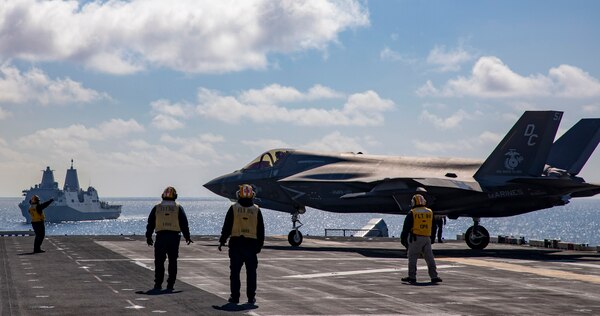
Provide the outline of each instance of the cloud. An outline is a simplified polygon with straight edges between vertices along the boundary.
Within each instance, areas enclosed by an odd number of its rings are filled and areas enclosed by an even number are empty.
[[[17,145],[22,148],[56,152],[73,152],[77,153],[81,150],[88,150],[90,146],[88,141],[100,141],[121,138],[132,133],[136,133],[144,131],[144,127],[132,119],[126,121],[121,119],[113,119],[102,123],[94,128],[89,128],[81,124],[74,124],[64,128],[50,128],[36,131],[33,134],[22,137],[18,140]]]
[[[583,112],[592,114],[599,113],[600,113],[600,104],[589,104],[583,106],[582,109]]]
[[[69,78],[59,79],[51,79],[41,70],[37,68],[33,68],[23,74],[15,67],[5,64],[0,66],[0,103],[14,103],[18,104],[34,102],[44,105],[78,103],[87,103],[101,99],[109,99],[108,95],[96,91],[91,89],[84,88],[81,83],[74,81]]]
[[[423,152],[431,154],[432,153],[448,153],[453,152],[453,153],[466,151],[467,150],[471,150],[473,147],[469,141],[465,140],[461,140],[453,142],[434,142],[422,140],[412,140],[413,144],[416,149]]]
[[[0,107],[0,120],[3,120],[8,118],[12,116],[13,115],[9,112]]]
[[[329,44],[337,41],[339,34],[345,30],[369,25],[369,11],[361,1],[323,1],[317,0],[289,1],[243,0],[205,1],[185,0],[168,2],[161,0],[120,0],[87,2],[22,0],[18,1],[5,1],[0,9],[0,21],[5,21],[0,26],[0,56],[6,59],[19,59],[29,61],[72,61],[102,72],[117,74],[133,73],[151,67],[162,67],[190,73],[217,73],[266,68],[268,54],[298,52],[312,49],[325,50]]]
[[[200,134],[199,139],[201,141],[211,143],[220,143],[225,141],[225,139],[223,136],[210,133]]]
[[[0,162],[4,162],[17,163],[22,162],[26,159],[24,159],[25,155],[20,153],[19,152],[14,150],[14,149],[7,141],[2,138],[0,138]]]
[[[204,159],[208,157],[216,157],[217,153],[210,142],[206,142],[206,140],[201,137],[193,138],[173,137],[169,135],[163,135],[160,139],[161,142],[169,144],[174,144],[179,146],[178,151],[180,153],[182,153],[191,157],[198,157]]]
[[[171,130],[180,129],[185,127],[185,124],[183,123],[179,120],[173,117],[167,115],[161,114],[159,114],[154,117],[152,121],[152,125],[159,129],[164,130]]]
[[[312,151],[319,151],[342,152],[364,152],[365,150],[361,144],[362,140],[360,138],[350,137],[342,135],[339,131],[335,131],[331,133],[318,140],[313,141],[299,146],[299,148]]]
[[[259,149],[261,152],[264,151],[273,149],[278,148],[287,148],[294,147],[281,140],[275,139],[257,139],[255,140],[242,140],[241,143],[246,146],[247,146],[253,150]]]
[[[404,56],[398,52],[391,49],[387,47],[385,47],[380,53],[380,60],[385,61],[399,62],[403,62],[408,64],[412,64],[417,63],[415,59],[408,58]]]
[[[435,46],[430,52],[427,58],[427,63],[438,66],[437,70],[441,72],[457,71],[460,70],[462,64],[474,58],[472,55],[461,47],[454,50],[446,50],[445,46]]]
[[[242,102],[256,104],[263,104],[282,103],[317,100],[322,99],[327,99],[344,98],[343,94],[332,89],[321,85],[316,85],[310,88],[307,93],[303,93],[292,87],[287,87],[276,84],[272,84],[262,89],[252,89],[242,92],[239,98]]]
[[[161,99],[151,103],[152,110],[151,112],[154,116],[152,121],[152,125],[157,128],[163,130],[172,130],[184,128],[185,124],[181,120],[188,118],[190,113],[194,113],[193,106],[186,104],[177,104],[179,103],[172,104],[167,100]]]
[[[283,122],[297,125],[310,126],[371,126],[383,124],[384,120],[383,112],[393,109],[394,101],[380,98],[378,94],[372,90],[349,95],[341,108],[328,109],[322,108],[287,108],[277,104],[299,100],[322,100],[326,98],[337,97],[342,95],[328,88],[319,85],[315,86],[305,93],[300,92],[294,88],[272,85],[262,90],[251,90],[240,93],[239,96],[223,96],[217,91],[201,88],[198,94],[198,105],[196,109],[197,113],[203,117],[215,119],[230,123],[235,123],[244,120],[250,120],[256,122]]]
[[[434,114],[433,114],[426,110],[423,111],[420,116],[421,120],[425,121],[430,123],[436,127],[442,129],[450,129],[455,128],[461,126],[461,123],[466,119],[471,119],[475,116],[468,113],[461,109],[447,118],[441,118]]]
[[[456,153],[461,153],[472,150],[477,146],[480,146],[488,144],[496,144],[500,142],[503,136],[489,131],[485,131],[477,137],[473,137],[466,139],[457,140],[453,142],[433,142],[422,140],[413,140],[413,144],[415,148],[423,152],[430,154],[434,153],[439,154],[457,156]]]
[[[303,144],[290,144],[284,141],[277,139],[267,139],[245,140],[241,141],[242,144],[252,148],[252,150],[260,149],[262,151],[270,150],[276,148],[292,148],[310,151],[343,152],[348,152],[352,151],[356,152],[360,151],[364,151],[364,147],[361,143],[365,143],[370,146],[377,145],[379,144],[369,136],[359,137],[351,137],[343,135],[337,130],[326,135],[319,139],[313,140]]]
[[[600,97],[600,82],[581,69],[567,65],[551,68],[546,76],[540,74],[527,76],[523,76],[514,72],[498,58],[489,56],[480,58],[474,66],[470,77],[460,77],[448,81],[441,90],[437,88],[429,81],[415,92],[421,96],[433,96],[456,97],[468,96],[486,98],[544,97],[585,98]]]
[[[427,82],[416,91],[416,94],[421,97],[430,96],[437,96],[441,95],[439,90],[436,88],[431,80],[427,80]]]
[[[130,119],[126,121],[121,119],[111,119],[110,121],[104,122],[100,124],[97,130],[101,133],[102,137],[101,139],[115,138],[119,138],[132,133],[142,132],[145,130],[143,126],[133,119]]]
[[[488,143],[497,144],[502,140],[504,135],[499,134],[487,131],[484,131],[478,138],[478,142],[482,144]]]

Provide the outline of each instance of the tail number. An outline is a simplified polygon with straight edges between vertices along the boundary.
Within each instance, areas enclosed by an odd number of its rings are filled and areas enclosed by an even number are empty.
[[[535,125],[533,124],[528,124],[525,130],[524,136],[527,137],[528,137],[527,145],[530,146],[535,146],[536,144],[535,139],[538,138],[538,135],[534,133],[535,131]]]

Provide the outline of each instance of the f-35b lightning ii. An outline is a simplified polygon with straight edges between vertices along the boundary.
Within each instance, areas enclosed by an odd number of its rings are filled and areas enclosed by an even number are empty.
[[[600,119],[582,119],[558,140],[553,143],[563,113],[558,111],[526,111],[485,161],[451,158],[423,158],[365,155],[360,153],[324,153],[287,149],[275,149],[265,152],[241,169],[214,179],[203,185],[214,193],[234,200],[240,184],[251,183],[257,191],[257,204],[265,208],[292,214],[292,228],[287,238],[293,247],[302,243],[299,217],[308,207],[338,213],[377,213],[406,214],[410,209],[410,199],[416,193],[424,194],[434,214],[446,215],[450,218],[471,217],[474,223],[465,233],[466,242],[471,249],[483,249],[488,245],[490,238],[488,231],[479,224],[480,218],[511,216],[567,204],[571,198],[592,196],[600,193],[600,185],[586,183],[578,174],[600,141]]]

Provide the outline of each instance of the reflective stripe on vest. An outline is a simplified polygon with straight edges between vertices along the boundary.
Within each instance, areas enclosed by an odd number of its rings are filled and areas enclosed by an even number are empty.
[[[424,236],[431,236],[432,229],[433,213],[431,209],[424,207],[417,207],[412,210],[413,222],[413,226],[411,231],[413,235]]]
[[[257,239],[257,221],[259,209],[255,204],[249,207],[244,207],[237,203],[233,205],[233,216],[232,237],[240,237],[242,236],[248,238]]]
[[[31,222],[42,222],[45,220],[45,216],[43,211],[42,210],[41,214],[37,211],[37,207],[35,207],[39,204],[32,204],[29,209],[29,213],[31,218]]]
[[[156,232],[165,231],[173,231],[180,232],[181,230],[179,224],[179,205],[175,203],[173,204],[165,204],[161,203],[156,205],[156,209],[155,213],[156,217],[156,223],[155,230]]]

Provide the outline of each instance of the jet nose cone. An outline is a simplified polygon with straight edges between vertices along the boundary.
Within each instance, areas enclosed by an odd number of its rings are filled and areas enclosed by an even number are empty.
[[[232,177],[233,174],[228,174],[216,178],[210,181],[203,185],[207,189],[216,194],[228,198],[232,198],[232,194],[235,195],[235,190],[231,192],[234,187],[236,188],[238,187],[234,185]]]
[[[212,192],[216,194],[221,195],[220,192],[220,188],[222,185],[222,180],[219,176],[219,178],[216,178],[204,184],[203,186]]]

